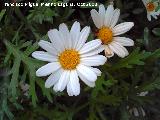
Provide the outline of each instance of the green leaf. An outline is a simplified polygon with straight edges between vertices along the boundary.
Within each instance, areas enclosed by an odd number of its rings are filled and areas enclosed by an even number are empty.
[[[44,96],[46,96],[50,102],[53,102],[51,95],[49,90],[45,88],[44,84],[45,84],[44,80],[39,79],[38,78],[37,83],[41,88],[43,92],[42,92]]]
[[[146,27],[144,30],[144,45],[147,46],[149,45],[149,29]]]
[[[129,112],[126,107],[126,105],[122,104],[120,107],[120,112],[121,116],[120,120],[130,120],[129,117],[130,119]]]
[[[154,89],[160,90],[160,77],[157,78],[153,81],[145,83],[141,86],[139,88],[140,91],[151,91],[156,90]]]
[[[43,21],[47,21],[51,23],[53,23],[53,16],[57,16],[57,15],[54,10],[53,10],[50,8],[44,6],[40,6],[38,7],[37,7],[33,10],[28,11],[31,13],[27,16],[27,18],[30,22],[31,21],[42,24]]]
[[[25,76],[23,77],[22,75],[23,78],[27,78],[25,77],[27,75],[29,75],[30,87],[29,92],[31,96],[33,105],[36,106],[36,103],[38,99],[37,98],[36,92],[35,89],[36,76],[35,73],[36,69],[40,67],[40,65],[41,67],[43,62],[38,61],[29,57],[28,56],[39,47],[36,46],[38,46],[37,43],[36,43],[32,45],[31,46],[29,42],[29,45],[25,51],[26,52],[21,52],[19,48],[21,48],[22,47],[18,47],[9,42],[5,41],[5,44],[8,50],[14,57],[14,63],[12,67],[11,74],[12,77],[10,87],[12,90],[12,96],[15,100],[17,95],[17,89],[16,91],[19,81],[18,83],[18,78],[20,75],[19,76],[20,63],[23,63],[24,67],[24,71],[26,72],[24,72]],[[51,101],[51,97],[49,95],[44,89],[44,87],[42,92],[46,92],[43,94],[46,95],[49,100]],[[39,84],[41,88],[43,87],[41,86],[43,85]],[[23,46],[27,46],[25,45],[23,44]]]
[[[36,78],[35,73],[35,69],[33,67],[29,66],[28,69],[29,73],[30,85],[29,93],[30,93],[32,99],[32,103],[35,107],[36,105],[36,103],[38,100],[35,89],[35,83],[36,79],[34,78]]]
[[[160,37],[160,28],[154,28],[152,31],[155,35]]]
[[[158,49],[156,50],[150,54],[150,55],[147,59],[155,60],[156,59],[160,57],[160,49]]]
[[[145,65],[144,60],[150,56],[152,54],[149,52],[144,52],[146,51],[140,52],[140,49],[138,48],[134,50],[130,55],[123,59],[121,59],[110,68],[112,70],[123,68],[133,68],[134,65],[144,65],[144,63]]]
[[[4,10],[1,10],[0,15],[0,23],[6,11],[6,9],[2,9]]]
[[[62,20],[60,21],[63,21],[67,19],[74,13],[75,9],[71,9],[66,7],[64,10],[63,16],[61,16],[58,18]]]
[[[107,95],[103,96],[99,96],[98,99],[96,99],[97,102],[107,105],[115,105],[113,106],[119,105],[121,101],[121,97],[110,95]]]
[[[106,92],[106,88],[109,87],[113,86],[116,82],[117,84],[117,81],[110,77],[110,79],[106,80],[105,79],[105,75],[103,74],[99,77],[98,78],[96,82],[96,88],[93,89],[92,93],[92,97],[95,98],[96,98],[98,94],[102,93],[105,94]]]
[[[32,46],[32,42],[31,41],[27,41],[23,43],[19,48],[20,49],[25,48],[29,46]]]
[[[150,0],[153,2],[157,2],[159,0]]]
[[[158,5],[156,9],[156,11],[159,11],[160,9],[160,5]]]
[[[4,120],[6,118],[10,120],[13,120],[14,116],[12,112],[11,111],[10,106],[8,104],[8,90],[9,82],[9,78],[10,77],[6,76],[0,79],[0,89],[1,87],[0,92],[0,97],[1,95],[0,100],[0,120]]]
[[[13,73],[12,71],[12,76],[10,84],[10,89],[12,93],[12,94],[14,97],[15,99],[17,96],[17,90],[16,90],[18,86],[18,82],[19,70],[20,65],[21,61],[21,60],[18,56],[16,59],[15,57],[14,63],[12,69]]]
[[[8,107],[7,102],[8,101],[4,100],[2,106],[2,108],[7,116],[10,120],[13,120],[14,117],[12,113],[11,113],[9,108]]]

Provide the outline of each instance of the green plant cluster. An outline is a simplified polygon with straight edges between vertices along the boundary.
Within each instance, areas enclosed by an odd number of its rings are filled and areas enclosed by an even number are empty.
[[[76,97],[69,97],[66,92],[60,93],[56,93],[51,89],[47,89],[44,87],[45,79],[36,77],[35,72],[39,67],[45,64],[45,63],[32,58],[31,53],[39,49],[37,42],[42,39],[48,39],[46,34],[49,29],[56,28],[61,23],[66,23],[69,27],[76,20],[80,22],[82,26],[89,25],[92,29],[93,23],[90,17],[90,12],[91,8],[76,8],[68,7],[64,8],[58,7],[50,7],[40,6],[31,8],[19,7],[6,7],[0,11],[0,59],[0,120],[14,120],[12,119],[21,120],[82,120],[80,119],[89,120],[160,120],[160,101],[159,103],[160,95],[159,88],[160,90],[160,19],[150,22],[147,21],[145,8],[140,0],[131,1],[129,0],[119,0],[114,2],[116,6],[121,9],[122,15],[119,21],[131,21],[135,22],[135,26],[131,33],[126,34],[126,36],[130,36],[135,42],[135,46],[130,51],[130,55],[122,59],[115,57],[109,60],[105,65],[100,67],[103,72],[102,76],[97,79],[95,88],[89,88],[81,84],[81,94]],[[134,107],[138,110],[139,116],[135,116],[131,111]],[[147,96],[140,96],[139,93],[148,91]],[[24,91],[22,86],[29,85],[28,89]],[[94,34],[90,34],[89,40],[94,39]],[[107,5],[109,1],[102,1],[103,4]],[[146,112],[144,117],[141,107]],[[58,2],[58,0],[50,0],[49,2]],[[37,2],[46,2],[38,0]],[[91,2],[99,2],[97,1],[88,1]]]

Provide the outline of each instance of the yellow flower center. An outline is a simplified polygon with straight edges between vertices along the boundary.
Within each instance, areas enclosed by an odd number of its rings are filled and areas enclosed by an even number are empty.
[[[76,67],[80,62],[80,57],[79,53],[75,50],[73,49],[69,49],[71,50],[66,50],[59,55],[59,61],[63,69],[67,70],[71,70],[76,68]]]
[[[108,43],[112,42],[113,38],[113,34],[111,29],[107,27],[103,27],[101,28],[100,28],[97,34],[97,36],[100,40],[101,38],[102,43],[105,44],[110,44]]]
[[[153,2],[149,2],[147,5],[147,7],[146,7],[149,12],[150,10],[150,12],[155,10],[155,6]]]

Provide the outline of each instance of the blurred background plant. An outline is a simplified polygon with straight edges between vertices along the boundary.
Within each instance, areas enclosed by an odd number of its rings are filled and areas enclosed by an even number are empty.
[[[56,28],[60,23],[64,22],[70,27],[72,23],[76,20],[80,22],[82,26],[91,26],[92,30],[89,40],[94,39],[95,35],[94,34],[96,30],[91,19],[90,14],[91,7],[47,7],[43,6],[33,7],[4,7],[4,2],[28,2],[30,1],[15,0],[9,1],[1,1],[0,24],[0,62],[1,60],[0,69],[0,120],[14,120],[12,119],[21,120],[79,120],[83,119],[88,120],[159,120],[160,118],[160,59],[160,19],[154,20],[150,23],[147,19],[145,9],[141,0],[136,0],[132,1],[128,0],[115,0],[114,5],[122,10],[119,22],[126,21],[133,21],[135,24],[134,28],[125,35],[131,37],[135,42],[135,46],[130,49],[130,55],[123,59],[116,57],[109,59],[107,63],[100,68],[103,72],[96,82],[96,88],[91,88],[81,85],[81,94],[76,97],[69,97],[66,92],[60,93],[56,93],[51,89],[44,88],[45,79],[36,77],[35,74],[36,69],[43,65],[43,62],[36,60],[31,57],[31,53],[39,48],[37,42],[41,39],[48,40],[47,33],[48,29]],[[108,5],[112,1],[100,0],[75,0],[66,0],[62,1],[56,0],[35,0],[31,2],[41,3],[42,2],[91,2]],[[159,10],[159,5],[157,10]]]

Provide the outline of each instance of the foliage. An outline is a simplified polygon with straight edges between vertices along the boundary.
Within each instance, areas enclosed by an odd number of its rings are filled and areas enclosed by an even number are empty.
[[[160,28],[154,28],[152,32],[157,36],[160,36]]]
[[[31,53],[36,50],[40,49],[37,44],[39,40],[43,39],[48,40],[47,35],[47,31],[53,28],[57,28],[60,23],[65,22],[69,27],[76,20],[80,21],[81,25],[84,26],[88,25],[94,28],[90,16],[90,11],[92,7],[81,7],[77,10],[76,7],[67,7],[62,9],[61,7],[50,7],[40,6],[31,8],[25,7],[14,7],[2,9],[0,13],[0,38],[2,42],[0,44],[0,62],[1,60],[0,71],[0,120],[12,119],[21,120],[40,120],[73,120],[77,120],[81,119],[90,120],[142,120],[146,118],[149,120],[159,120],[160,106],[160,102],[156,99],[159,99],[160,79],[160,50],[159,46],[160,42],[159,40],[160,36],[159,20],[149,23],[146,18],[145,8],[139,0],[132,1],[126,0],[127,1],[121,0],[115,2],[116,6],[121,9],[122,13],[120,21],[131,21],[135,22],[135,28],[125,35],[130,36],[135,42],[135,47],[129,50],[129,55],[122,59],[115,56],[109,60],[105,65],[100,67],[102,74],[96,82],[96,87],[93,88],[85,87],[82,82],[81,87],[81,94],[76,97],[69,97],[66,92],[60,93],[56,93],[51,89],[44,88],[45,78],[36,77],[35,71],[45,63],[37,60],[36,60],[31,57]],[[130,112],[133,108],[137,108],[141,114],[142,113],[141,107],[147,112],[146,116],[141,115],[137,117]],[[93,1],[86,1],[86,4],[90,2],[108,4],[108,1],[101,1],[95,0]],[[89,37],[89,40],[94,39],[94,29],[92,29],[92,32]],[[150,93],[145,96],[140,96],[140,93],[148,91]],[[29,85],[29,87],[24,94],[23,85]],[[37,0],[38,3],[43,2],[47,2],[46,0]],[[63,2],[56,0],[50,0],[49,2]],[[75,1],[69,0],[64,2],[73,2]],[[154,111],[156,117],[152,116]],[[150,106],[155,106],[152,110]],[[143,12],[137,12],[137,9],[141,11]]]

